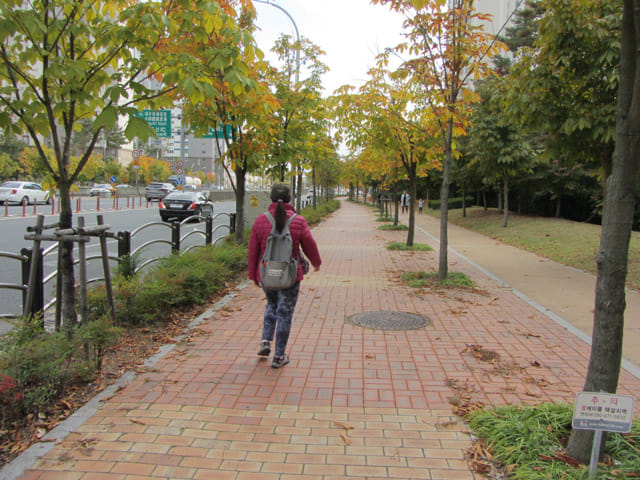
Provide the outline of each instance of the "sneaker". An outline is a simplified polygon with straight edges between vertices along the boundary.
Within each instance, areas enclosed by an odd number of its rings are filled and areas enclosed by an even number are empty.
[[[290,362],[289,356],[285,354],[281,356],[274,356],[272,364],[272,368],[280,368]]]
[[[258,349],[257,355],[262,356],[269,356],[271,351],[270,342],[265,340],[263,340],[260,344],[259,351]]]

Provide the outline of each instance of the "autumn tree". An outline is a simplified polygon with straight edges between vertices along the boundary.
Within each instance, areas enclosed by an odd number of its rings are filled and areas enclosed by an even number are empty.
[[[310,167],[307,161],[308,153],[313,146],[311,141],[319,119],[316,115],[322,111],[321,77],[329,69],[319,58],[325,53],[316,45],[304,37],[294,42],[289,35],[281,35],[272,49],[282,66],[271,68],[269,81],[277,102],[277,107],[274,112],[275,126],[275,135],[270,145],[270,172],[281,181],[285,181],[286,175],[290,172],[295,182],[293,191],[299,203],[302,186],[301,182],[304,169]]]
[[[15,160],[8,154],[4,152],[0,152],[0,179],[4,180],[17,178],[21,169],[19,163]]]
[[[588,392],[616,392],[621,368],[625,302],[625,286],[627,271],[629,244],[632,228],[636,189],[640,159],[640,133],[637,128],[640,122],[640,0],[623,0],[623,7],[615,145],[611,172],[606,181],[602,227],[599,251],[597,257],[597,272],[595,306],[591,353],[584,388]],[[572,430],[567,448],[568,454],[584,463],[589,463],[593,432],[589,430]]]
[[[254,44],[251,33],[255,27],[255,11],[252,5],[244,1],[238,5],[231,1],[225,7],[228,14],[234,16],[239,27],[238,35],[244,35],[244,43],[237,53],[237,57],[244,67],[243,71],[246,81],[244,88],[233,81],[236,72],[233,64],[209,71],[208,80],[217,87],[218,94],[197,103],[184,104],[185,120],[193,127],[203,132],[214,130],[218,145],[226,145],[219,152],[222,163],[234,191],[236,204],[236,230],[235,237],[238,244],[244,240],[244,202],[246,190],[246,178],[249,173],[255,171],[264,163],[267,140],[272,133],[272,112],[275,107],[275,103],[266,80],[267,63],[263,59],[263,55]],[[230,40],[224,36],[212,35],[209,40],[212,47],[223,45]]]
[[[55,2],[40,0],[29,2],[10,0],[0,3],[0,129],[14,133],[28,133],[43,163],[59,190],[61,198],[59,222],[61,228],[72,228],[70,189],[89,159],[103,131],[114,129],[121,117],[129,120],[124,132],[129,140],[136,136],[144,139],[155,132],[144,120],[132,115],[140,108],[157,108],[173,101],[165,94],[179,90],[194,101],[213,97],[218,92],[205,75],[212,67],[233,63],[236,49],[211,48],[206,40],[217,30],[236,30],[235,23],[214,0],[179,0],[168,2],[130,2],[122,0],[62,0]],[[60,276],[63,294],[60,307],[65,325],[69,328],[76,323],[73,247],[72,242],[61,242]],[[71,141],[74,131],[81,129],[81,119],[93,119],[93,132],[76,166],[71,163]],[[235,83],[242,83],[242,71],[235,70]],[[194,43],[200,46],[198,59],[192,55]],[[53,155],[47,156],[45,142],[51,142]],[[171,49],[161,48],[170,43]]]
[[[488,60],[497,53],[500,45],[491,35],[485,32],[481,22],[489,20],[488,16],[475,12],[471,0],[372,0],[378,4],[388,4],[391,8],[404,14],[406,18],[404,25],[407,41],[394,49],[398,55],[409,55],[400,70],[404,77],[422,85],[425,101],[429,103],[438,126],[440,142],[444,158],[440,196],[441,205],[440,228],[439,277],[443,281],[448,275],[448,235],[447,230],[449,193],[452,158],[456,154],[454,138],[464,135],[470,112],[470,103],[478,98],[472,91],[471,79],[486,76],[491,69]]]

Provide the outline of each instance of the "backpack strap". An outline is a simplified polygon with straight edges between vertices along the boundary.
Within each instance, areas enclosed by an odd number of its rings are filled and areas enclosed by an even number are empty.
[[[269,221],[273,229],[274,227],[275,229],[275,220],[274,218],[269,211],[266,211],[264,215]]]
[[[264,214],[267,219],[268,219],[272,226],[272,228],[275,228],[275,220],[271,213],[267,210]],[[285,226],[288,227],[291,223],[293,219],[297,216],[297,213],[295,213],[290,217],[289,217],[287,221]]]

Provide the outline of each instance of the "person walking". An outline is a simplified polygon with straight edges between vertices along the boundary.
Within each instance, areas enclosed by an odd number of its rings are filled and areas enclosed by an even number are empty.
[[[407,213],[409,209],[410,196],[405,190],[401,196],[401,204],[402,210],[401,208],[401,213]]]
[[[418,206],[419,214],[422,214],[423,212],[424,203],[424,199],[420,198],[418,201]]]
[[[264,254],[268,237],[272,229],[272,225],[265,214],[261,214],[256,219],[252,227],[248,251],[248,275],[255,285],[263,288],[267,301],[264,315],[262,337],[257,354],[267,358],[271,352],[271,343],[274,339],[275,333],[275,350],[272,364],[272,368],[279,368],[289,363],[291,359],[285,352],[290,334],[292,319],[300,288],[300,283],[304,276],[303,267],[303,261],[299,261],[296,281],[293,286],[282,290],[271,290],[262,285],[259,266]],[[289,228],[293,245],[292,257],[300,259],[300,246],[314,268],[317,272],[322,264],[318,248],[304,217],[298,214],[292,219]],[[268,211],[274,217],[276,231],[281,232],[289,218],[296,213],[290,202],[291,198],[290,188],[285,184],[277,183],[272,186],[270,196],[273,203],[268,207]]]

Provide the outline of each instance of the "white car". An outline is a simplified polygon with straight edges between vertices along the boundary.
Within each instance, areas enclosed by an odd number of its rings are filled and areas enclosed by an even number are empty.
[[[99,196],[97,195],[109,196],[113,195],[113,194],[115,190],[110,184],[97,184],[91,188],[89,192],[90,196]]]
[[[42,189],[41,185],[33,182],[17,181],[8,181],[0,185],[0,203],[4,204],[11,203],[20,204],[27,203],[25,204],[43,203],[50,204],[50,199],[49,192]]]

